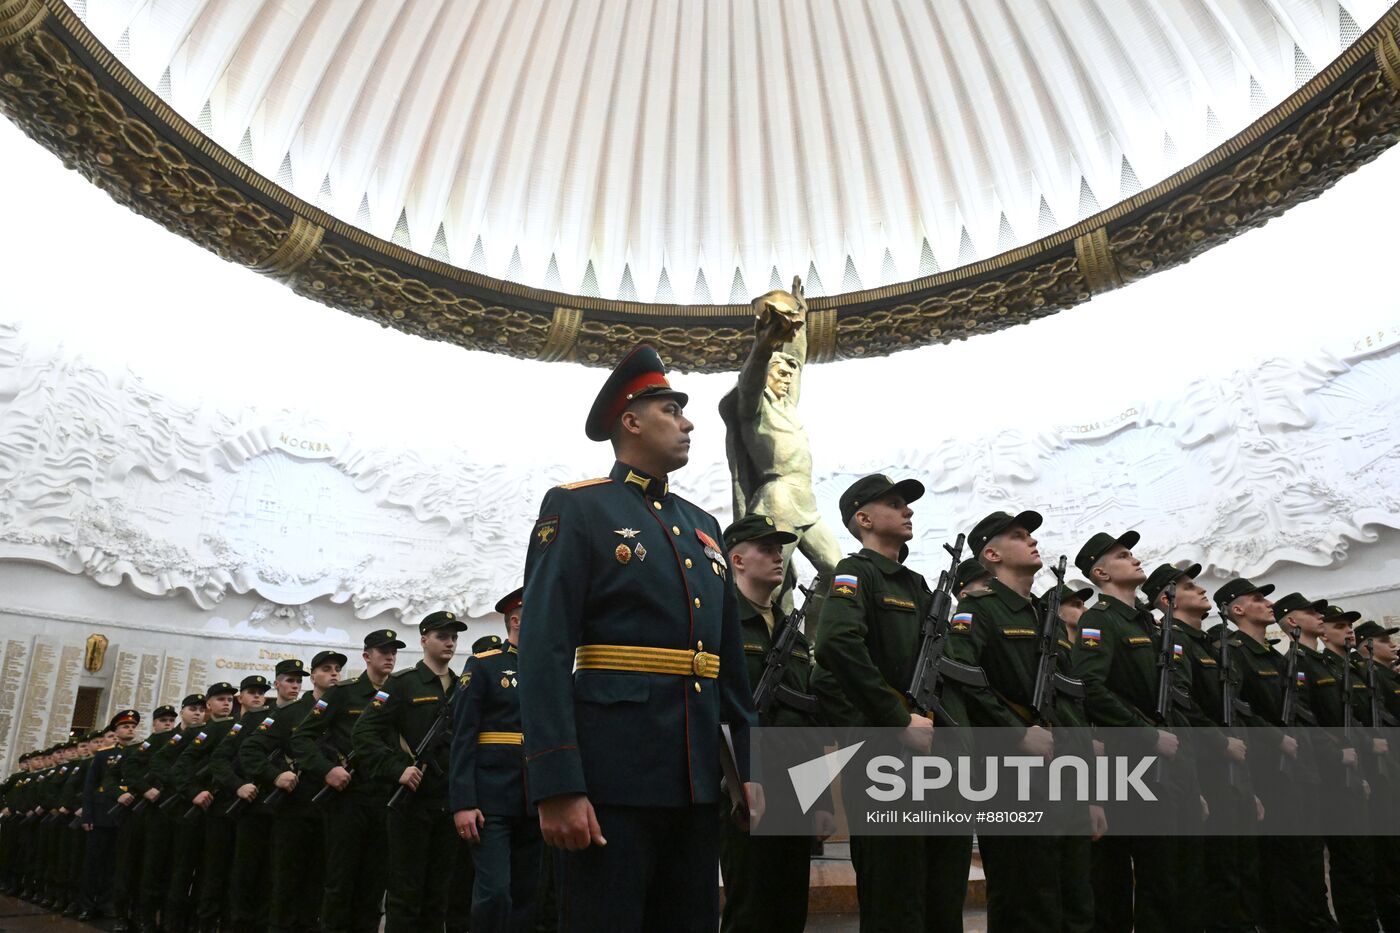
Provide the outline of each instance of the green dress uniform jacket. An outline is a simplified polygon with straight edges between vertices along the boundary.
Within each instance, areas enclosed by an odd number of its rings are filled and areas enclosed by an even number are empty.
[[[1342,754],[1344,747],[1357,748],[1360,755],[1359,741],[1344,742],[1341,735],[1343,720],[1343,702],[1342,691],[1344,679],[1343,659],[1329,650],[1310,648],[1300,643],[1297,647],[1300,651],[1299,669],[1305,676],[1309,706],[1320,728],[1313,733],[1317,748],[1319,774],[1325,784],[1333,784],[1342,779]]]
[[[810,704],[798,699],[801,708],[784,699],[783,694],[775,694],[767,715],[759,722],[762,726],[785,727],[803,727],[819,725],[816,697],[811,692],[814,658],[808,638],[799,632],[788,656],[783,659],[783,671],[778,683],[799,695],[810,698]],[[772,648],[774,639],[759,608],[739,593],[740,623],[749,684],[756,690],[765,670],[767,657]],[[785,623],[775,598],[774,602],[775,632]]]
[[[177,733],[174,728],[161,732],[152,734],[133,748],[124,756],[123,775],[131,793],[138,798],[154,785],[150,781],[150,768],[154,753],[164,746]]]
[[[866,547],[838,562],[817,629],[815,650],[819,668],[812,681],[827,718],[837,725],[904,728],[912,718],[903,695],[910,684],[921,641],[922,623],[933,597],[922,575]]]
[[[229,733],[236,720],[231,716],[211,720],[196,729],[180,755],[175,759],[170,769],[170,782],[174,791],[184,800],[189,801],[202,792],[216,790],[212,775],[212,753]]]
[[[1085,711],[1094,725],[1136,730],[1132,751],[1143,753],[1155,746],[1157,724],[1155,720],[1158,679],[1158,623],[1147,609],[1127,605],[1106,593],[1101,595],[1079,620],[1080,636],[1073,649],[1075,674],[1085,684]],[[1175,654],[1173,684],[1189,694],[1189,666],[1180,662],[1183,654]],[[1178,714],[1167,726],[1189,725],[1179,709]],[[1173,629],[1177,644],[1181,644],[1181,633]]]
[[[1203,630],[1176,619],[1173,630],[1177,643],[1182,644],[1189,682],[1188,691],[1191,701],[1182,710],[1182,714],[1192,728],[1199,755],[1198,764],[1203,776],[1219,781],[1224,779],[1225,751],[1229,737],[1222,727],[1223,707],[1223,687],[1219,669],[1218,642]],[[1239,689],[1240,675],[1232,666],[1232,695]],[[1235,769],[1239,781],[1247,786],[1247,771],[1243,767]]]
[[[456,690],[456,675],[448,668],[448,687],[445,691],[441,681],[422,660],[413,667],[394,673],[358,718],[352,730],[352,746],[357,762],[357,772],[391,786],[397,784],[404,770],[415,763],[413,753]],[[421,805],[431,808],[446,808],[449,730],[443,730],[437,748],[430,750],[429,763],[415,797]]]
[[[201,727],[188,728],[178,727],[165,743],[154,751],[150,756],[146,778],[148,784],[159,788],[162,792],[156,804],[164,803],[169,796],[177,793],[176,787],[173,777],[173,766],[190,746]]]
[[[305,782],[309,782],[318,792],[323,786],[327,773],[338,765],[352,770],[352,779],[343,793],[359,798],[365,796],[388,796],[391,787],[382,780],[375,781],[367,771],[360,768],[358,756],[352,756],[352,733],[356,722],[370,705],[378,691],[366,673],[353,680],[331,687],[293,730],[290,745],[292,757],[297,761]]]
[[[297,763],[293,761],[290,751],[290,740],[294,728],[304,720],[317,701],[310,690],[289,704],[273,709],[263,709],[266,714],[253,731],[243,739],[238,750],[239,770],[260,786],[262,792],[270,792],[278,775],[289,770],[297,770]],[[307,804],[315,792],[315,786],[310,782],[299,781],[295,789],[284,798],[288,804]]]
[[[730,724],[740,778],[748,781],[748,730],[754,719],[751,690],[746,674],[736,595],[728,579],[728,559],[718,522],[702,509],[670,491],[668,485],[616,462],[608,477],[556,487],[545,495],[527,552],[521,646],[521,700],[529,792],[533,802],[565,794],[587,793],[593,803],[639,807],[667,807],[717,803],[721,785],[720,723]],[[617,664],[576,669],[576,653],[613,654],[600,646],[670,650],[676,672],[617,669]]]
[[[238,751],[244,739],[253,732],[266,717],[268,710],[264,707],[246,711],[232,724],[224,737],[210,752],[210,776],[216,789],[227,794],[227,801],[220,800],[220,805],[231,804],[239,787],[250,782],[251,778],[243,773],[240,766]]]
[[[527,808],[525,793],[523,739],[520,721],[519,656],[515,646],[507,644],[500,648],[484,651],[467,659],[458,689],[463,693],[454,701],[449,784],[449,807],[453,812],[478,808],[486,815],[524,816]]]

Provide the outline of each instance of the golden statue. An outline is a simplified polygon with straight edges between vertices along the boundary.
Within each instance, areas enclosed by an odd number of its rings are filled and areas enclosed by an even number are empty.
[[[807,310],[800,277],[794,277],[791,291],[775,290],[753,299],[755,340],[739,374],[737,386],[720,401],[720,412],[726,426],[726,448],[733,485],[734,520],[754,512],[772,517],[778,526],[797,535],[798,541],[785,547],[785,563],[790,567],[792,548],[799,549],[827,581],[842,553],[838,542],[818,510],[812,488],[812,463],[809,441],[797,411],[807,350],[806,320]]]

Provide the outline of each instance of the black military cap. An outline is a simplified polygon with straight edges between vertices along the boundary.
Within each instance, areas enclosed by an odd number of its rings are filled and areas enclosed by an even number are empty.
[[[270,684],[266,677],[259,675],[250,675],[242,680],[239,687],[240,691],[260,691],[265,692],[270,688]]]
[[[235,695],[239,690],[230,683],[221,681],[210,685],[205,692],[206,698],[211,698],[223,695]]]
[[[588,414],[585,427],[586,436],[593,441],[609,440],[614,425],[633,401],[643,398],[672,397],[683,407],[688,403],[688,395],[673,389],[667,380],[664,366],[657,351],[649,345],[641,344],[635,348],[617,365],[600,390]]]
[[[475,641],[472,646],[472,654],[476,655],[486,651],[500,648],[503,642],[500,636],[492,634],[483,636]]]
[[[279,676],[284,675],[309,676],[309,672],[304,669],[302,663],[299,659],[285,659],[277,662],[274,671],[275,675]]]
[[[954,593],[960,592],[979,579],[991,576],[990,572],[976,557],[964,559],[959,565],[955,574],[954,585]]]
[[[311,665],[313,671],[324,663],[331,662],[337,662],[343,669],[348,660],[347,656],[340,652],[332,650],[323,650],[314,655]]]
[[[1295,592],[1286,595],[1274,602],[1273,607],[1275,619],[1280,620],[1290,612],[1301,610],[1308,610],[1321,614],[1327,607],[1326,600],[1311,601],[1299,593]]]
[[[1235,578],[1227,582],[1218,589],[1213,597],[1218,607],[1225,607],[1240,597],[1254,593],[1258,593],[1262,597],[1267,597],[1275,590],[1275,586],[1271,584],[1257,586],[1245,578]]]
[[[1384,627],[1371,619],[1356,626],[1353,631],[1359,641],[1368,638],[1375,638],[1387,640],[1397,632],[1400,632],[1400,627]]]
[[[466,630],[468,626],[457,618],[454,613],[447,611],[438,611],[425,616],[419,623],[420,634],[425,634],[430,631],[437,630],[448,630],[460,632]]]
[[[499,600],[494,607],[495,611],[503,615],[508,615],[523,605],[523,586],[514,590]]]
[[[1179,580],[1183,577],[1188,577],[1194,580],[1198,576],[1202,569],[1200,564],[1192,564],[1185,568],[1179,568],[1172,564],[1162,564],[1152,571],[1143,585],[1142,590],[1149,603],[1155,607],[1158,598],[1168,585]]]
[[[797,540],[796,534],[779,529],[771,517],[756,513],[752,513],[727,526],[723,533],[723,539],[726,547],[731,548],[738,544],[748,541],[773,538],[783,545]]]
[[[1131,550],[1140,541],[1140,534],[1135,531],[1128,531],[1116,537],[1104,532],[1095,533],[1075,556],[1074,565],[1088,578],[1095,564],[1111,549],[1117,545],[1121,545]]]
[[[1336,605],[1328,605],[1321,611],[1325,622],[1336,623],[1353,624],[1361,619],[1361,613],[1354,611],[1347,611]]]
[[[152,713],[152,719],[158,719],[163,717],[174,718],[178,716],[177,710],[172,705],[163,705],[156,708]]]
[[[201,693],[194,693],[186,696],[181,702],[181,707],[204,707],[206,704],[206,695]]]
[[[1076,599],[1082,602],[1087,602],[1095,594],[1092,587],[1075,588],[1067,584],[1059,586],[1059,596],[1061,603]],[[1054,588],[1045,591],[1039,598],[1041,603],[1047,605]]]
[[[386,629],[374,631],[366,635],[364,639],[364,650],[375,648],[391,648],[400,649],[405,647],[405,643],[399,639],[395,631]]]
[[[981,551],[991,539],[1012,527],[1019,527],[1033,533],[1043,522],[1042,516],[1037,512],[1027,510],[1014,515],[1004,511],[993,512],[985,517],[974,526],[968,537],[968,543],[973,557],[980,557]]]
[[[849,527],[851,520],[859,509],[870,502],[878,500],[891,493],[899,493],[907,504],[915,501],[924,495],[925,489],[922,483],[914,479],[907,479],[896,482],[891,480],[884,474],[873,474],[861,478],[849,486],[840,496],[839,505],[843,526]]]

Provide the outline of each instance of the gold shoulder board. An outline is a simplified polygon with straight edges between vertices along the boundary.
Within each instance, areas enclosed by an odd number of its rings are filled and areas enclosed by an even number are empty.
[[[479,659],[486,658],[498,655],[502,653],[501,649],[496,648],[477,653],[471,656]]]
[[[610,477],[599,477],[565,484],[561,484],[558,488],[571,491],[595,485],[611,482]]]

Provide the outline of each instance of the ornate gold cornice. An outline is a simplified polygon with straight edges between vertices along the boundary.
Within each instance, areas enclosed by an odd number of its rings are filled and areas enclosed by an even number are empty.
[[[1097,295],[1121,287],[1123,280],[1118,269],[1109,244],[1107,232],[1104,227],[1098,227],[1076,238],[1074,242],[1074,247],[1079,269],[1085,280],[1091,293]]]
[[[253,270],[278,278],[286,278],[307,262],[320,246],[325,232],[323,228],[298,215],[294,217],[286,236],[272,253],[265,259],[251,266]]]
[[[300,294],[410,333],[524,358],[609,365],[639,339],[653,343],[670,365],[693,371],[737,370],[753,337],[750,306],[684,306],[623,302],[557,293],[490,278],[422,256],[347,225],[254,172],[178,115],[111,55],[61,0],[0,0],[0,110],[39,142],[125,205],[227,259],[275,276]],[[856,293],[809,299],[809,358],[814,361],[878,355],[996,330],[1064,310],[1106,290],[1180,263],[1317,195],[1400,139],[1400,7],[1393,7],[1352,46],[1298,91],[1232,139],[1169,178],[1063,231],[989,259],[922,279]]]
[[[579,334],[583,319],[583,311],[575,308],[557,307],[554,311],[553,318],[544,345],[537,358],[541,361],[550,362],[568,359],[573,350]]]
[[[0,47],[18,42],[39,28],[48,13],[44,0],[0,0]]]

